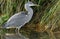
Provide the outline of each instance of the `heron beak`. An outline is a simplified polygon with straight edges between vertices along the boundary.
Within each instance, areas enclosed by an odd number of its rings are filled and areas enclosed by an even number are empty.
[[[36,4],[33,4],[33,6],[39,6],[41,5]]]
[[[33,5],[35,6],[39,6],[41,5],[35,4]]]
[[[28,5],[31,6],[41,6],[36,4],[30,4],[32,5]]]

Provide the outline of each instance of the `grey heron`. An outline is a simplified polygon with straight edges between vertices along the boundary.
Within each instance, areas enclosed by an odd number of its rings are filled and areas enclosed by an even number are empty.
[[[17,13],[12,16],[8,20],[4,25],[3,28],[17,28],[18,29],[18,33],[19,33],[19,29],[31,20],[32,16],[33,16],[33,9],[30,6],[40,6],[29,1],[28,3],[26,3],[24,7],[25,7],[26,11],[22,11],[22,12]],[[25,13],[27,13],[26,15]],[[26,12],[27,11],[27,12]]]

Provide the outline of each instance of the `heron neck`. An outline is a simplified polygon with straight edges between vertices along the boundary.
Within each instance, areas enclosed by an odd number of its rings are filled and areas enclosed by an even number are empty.
[[[25,6],[26,11],[28,11],[28,14],[33,14],[33,9],[29,6]]]
[[[28,11],[27,17],[27,21],[28,23],[31,19],[33,15],[33,11],[31,7],[29,6],[25,6],[26,11]]]

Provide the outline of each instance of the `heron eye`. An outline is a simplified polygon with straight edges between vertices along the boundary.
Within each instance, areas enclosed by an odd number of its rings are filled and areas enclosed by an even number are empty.
[[[31,2],[29,2],[29,4],[34,4]]]

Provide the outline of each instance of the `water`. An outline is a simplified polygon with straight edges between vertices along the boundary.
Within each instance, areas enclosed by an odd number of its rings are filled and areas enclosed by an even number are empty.
[[[20,29],[20,35],[15,32],[15,29],[10,29],[6,30],[6,33],[5,30],[4,28],[3,30],[5,33],[3,34],[2,32],[0,35],[0,39],[49,39],[49,35],[45,32],[40,32],[32,31],[34,30],[28,31],[26,29],[26,33],[24,29],[24,32],[22,29],[22,33]],[[0,31],[2,31],[1,28]]]
[[[28,38],[21,36],[23,35],[19,36],[18,34],[8,34],[8,33],[5,35],[1,35],[1,39],[28,39]]]
[[[30,39],[26,37],[20,33],[19,34],[15,32],[15,29],[7,29],[9,30],[3,29],[1,27],[0,32],[0,39]]]

